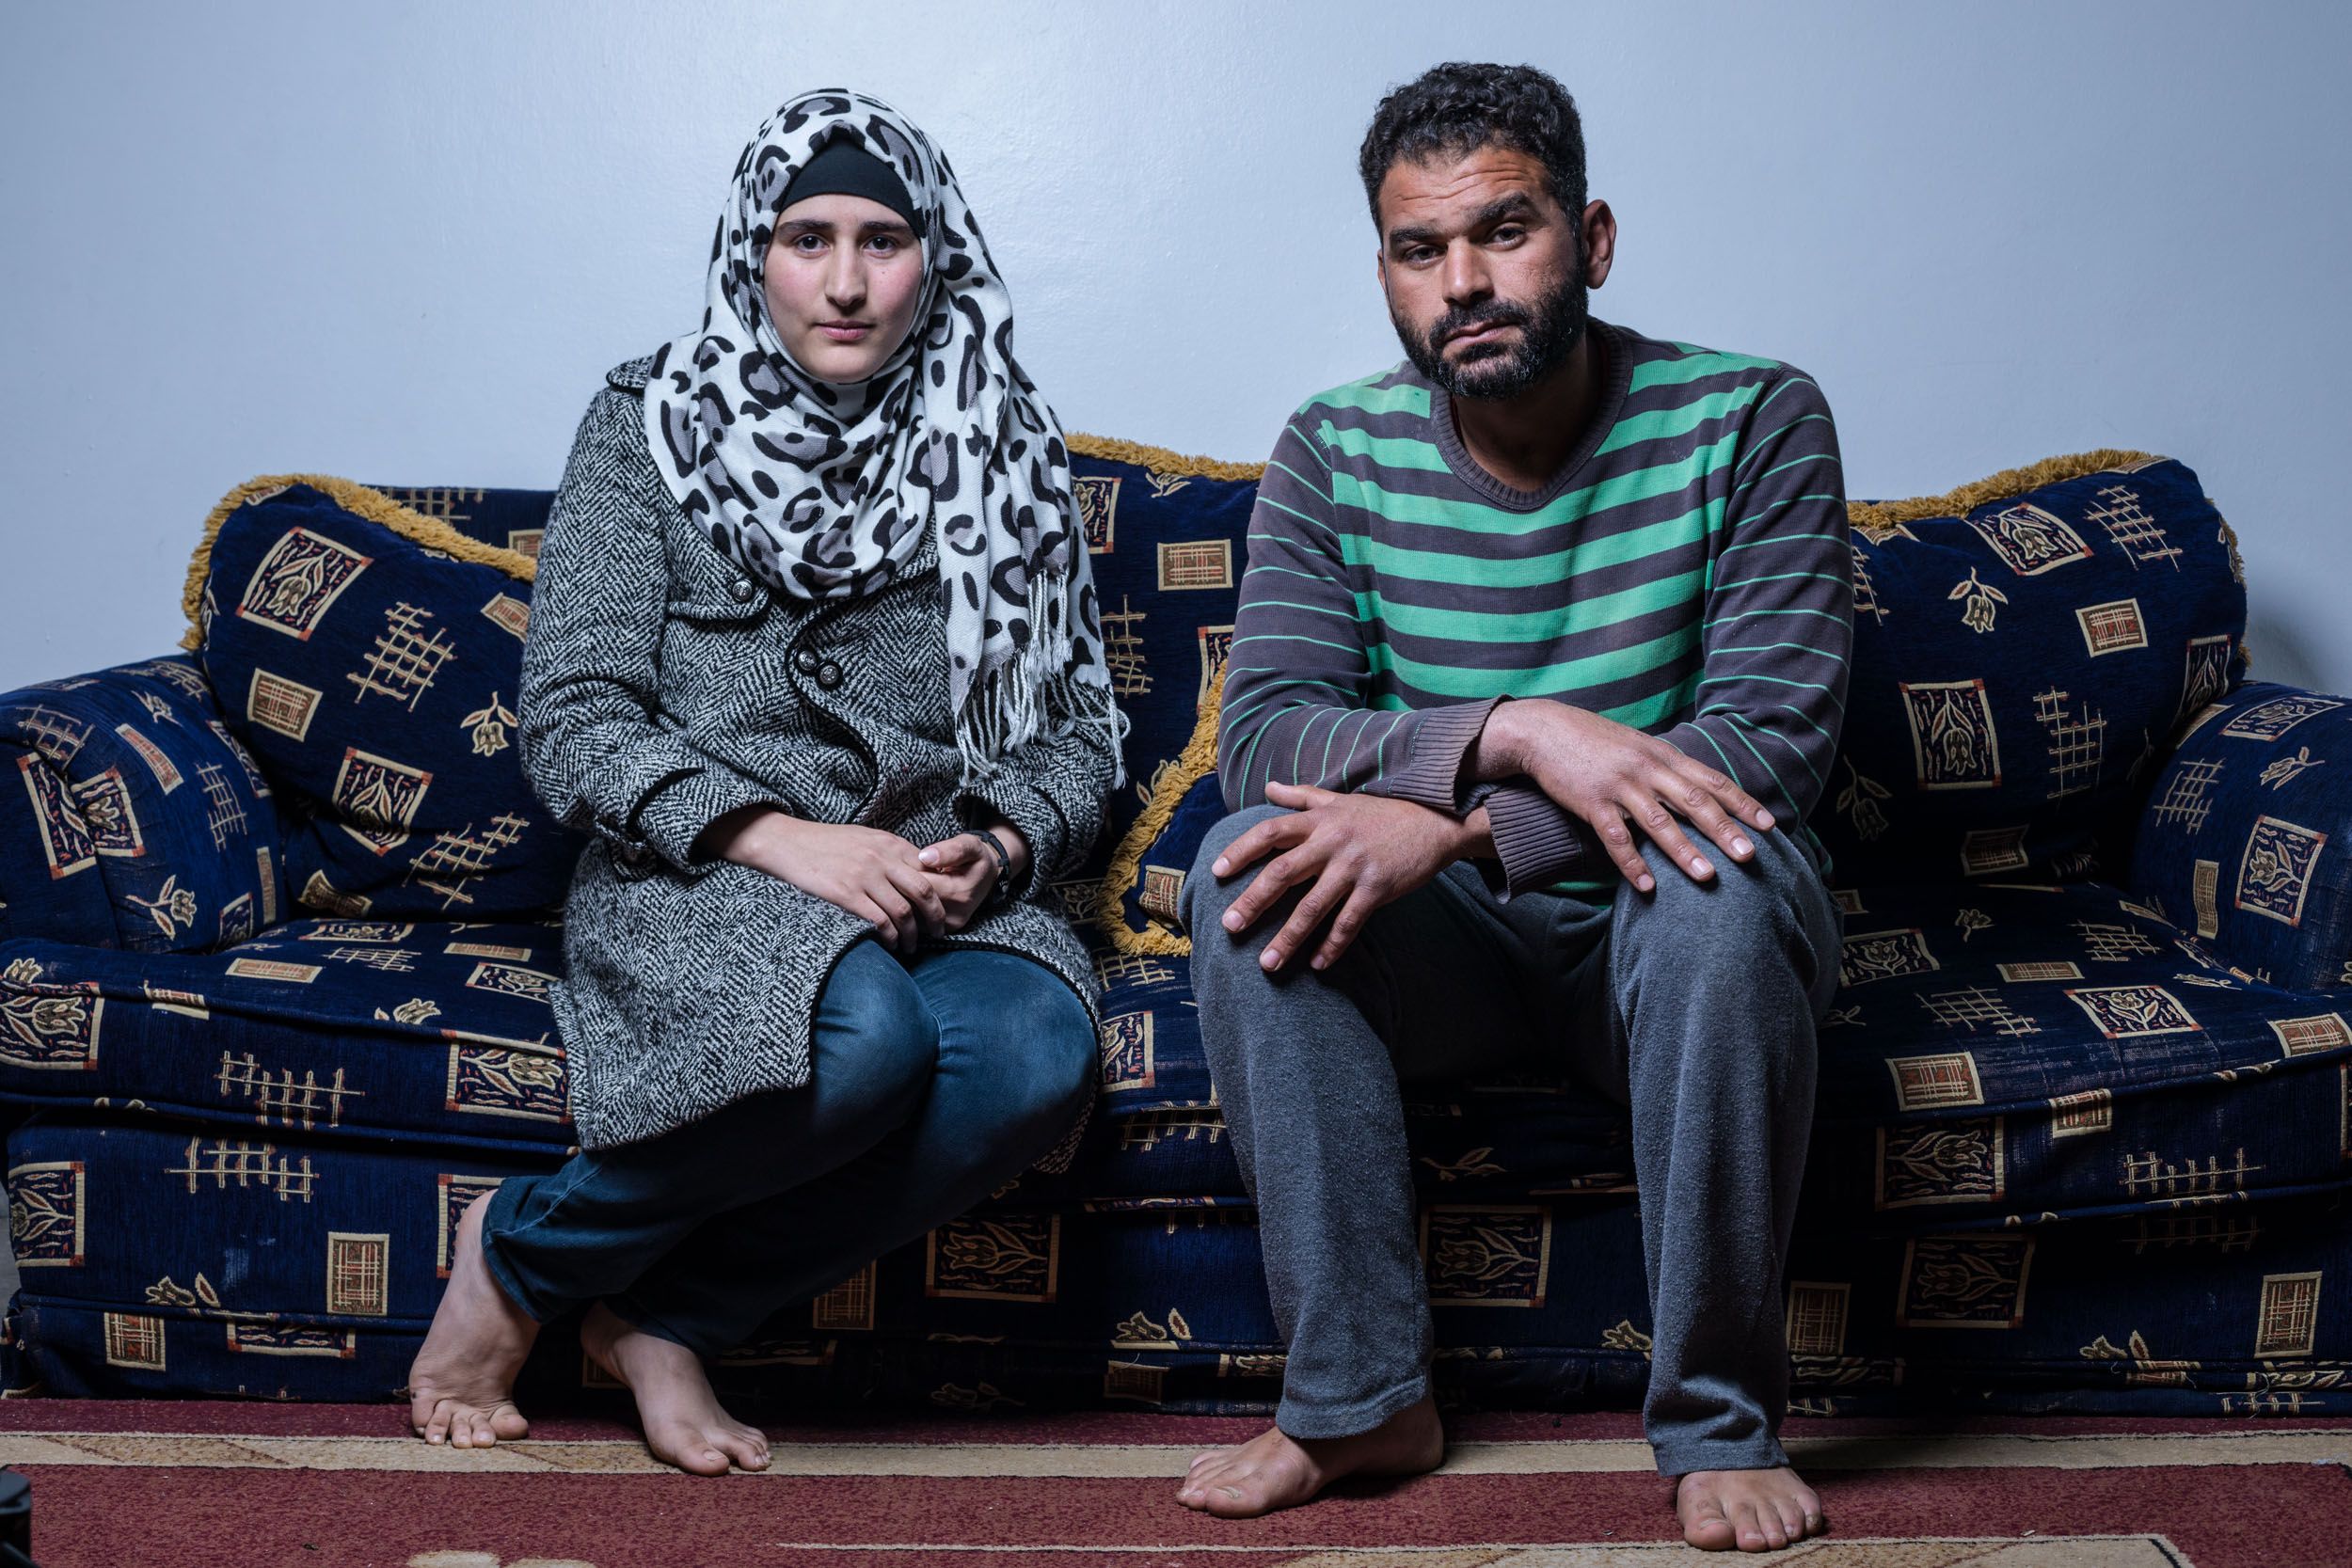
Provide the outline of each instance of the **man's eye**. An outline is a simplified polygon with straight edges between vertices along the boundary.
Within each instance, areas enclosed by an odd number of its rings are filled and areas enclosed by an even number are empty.
[[[1506,226],[1496,230],[1491,237],[1495,242],[1504,244],[1515,243],[1524,237],[1524,230],[1517,226]]]

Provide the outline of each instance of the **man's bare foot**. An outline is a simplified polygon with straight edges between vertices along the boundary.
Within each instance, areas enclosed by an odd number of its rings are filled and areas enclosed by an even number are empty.
[[[751,1471],[764,1468],[770,1461],[769,1446],[761,1432],[732,1419],[720,1405],[698,1356],[683,1346],[633,1327],[600,1303],[590,1309],[581,1325],[582,1346],[604,1369],[632,1390],[649,1448],[658,1459],[693,1474],[724,1475],[732,1465]]]
[[[1677,1510],[1688,1544],[1706,1551],[1736,1549],[1745,1552],[1776,1550],[1828,1529],[1819,1497],[1788,1466],[1775,1468],[1690,1472],[1680,1478],[1675,1493]]]
[[[511,1388],[537,1334],[538,1324],[512,1302],[489,1273],[483,1256],[482,1230],[488,1194],[468,1205],[452,1243],[452,1276],[409,1376],[412,1429],[429,1442],[460,1448],[485,1447],[527,1436],[530,1425],[511,1400]]]
[[[1432,1399],[1426,1397],[1369,1433],[1335,1439],[1295,1439],[1275,1427],[1246,1444],[1204,1452],[1194,1460],[1176,1497],[1185,1506],[1225,1518],[1251,1517],[1308,1502],[1331,1482],[1350,1474],[1411,1475],[1435,1469],[1444,1457],[1444,1433]]]

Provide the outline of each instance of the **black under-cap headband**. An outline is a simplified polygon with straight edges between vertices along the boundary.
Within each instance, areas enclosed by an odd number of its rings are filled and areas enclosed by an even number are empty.
[[[919,235],[923,231],[915,203],[898,174],[886,163],[847,137],[836,137],[818,151],[794,176],[778,204],[778,213],[795,203],[819,195],[843,194],[870,199],[897,213]]]

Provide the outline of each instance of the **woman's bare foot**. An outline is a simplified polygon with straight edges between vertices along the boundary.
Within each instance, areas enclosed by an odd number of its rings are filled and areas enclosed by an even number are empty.
[[[1828,1529],[1819,1497],[1788,1466],[1775,1468],[1690,1472],[1679,1479],[1675,1493],[1677,1510],[1688,1544],[1706,1551],[1736,1549],[1745,1552],[1776,1550]]]
[[[511,1400],[512,1386],[535,1338],[539,1325],[512,1302],[491,1275],[483,1256],[482,1232],[487,1194],[470,1203],[462,1215],[452,1246],[452,1277],[409,1376],[412,1429],[429,1442],[460,1448],[485,1447],[527,1436],[530,1425]]]
[[[581,1325],[581,1341],[588,1354],[632,1391],[650,1450],[662,1461],[693,1474],[724,1475],[732,1465],[751,1471],[764,1468],[771,1459],[766,1439],[757,1430],[732,1419],[720,1405],[698,1356],[683,1346],[633,1327],[600,1303],[590,1309]]]
[[[1435,1469],[1444,1457],[1444,1433],[1432,1399],[1426,1397],[1369,1433],[1337,1439],[1295,1439],[1275,1427],[1244,1445],[1207,1451],[1195,1459],[1176,1497],[1185,1506],[1226,1518],[1251,1517],[1308,1502],[1329,1483],[1350,1474],[1411,1475]]]

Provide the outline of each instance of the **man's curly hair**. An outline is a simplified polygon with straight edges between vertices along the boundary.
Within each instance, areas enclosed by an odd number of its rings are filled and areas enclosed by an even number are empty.
[[[1437,157],[1457,158],[1485,146],[1502,146],[1524,153],[1544,165],[1549,193],[1574,223],[1586,203],[1586,159],[1581,121],[1572,95],[1552,76],[1534,67],[1450,61],[1434,67],[1413,81],[1393,89],[1380,102],[1359,149],[1359,170],[1376,228],[1380,221],[1376,193],[1393,164]]]

